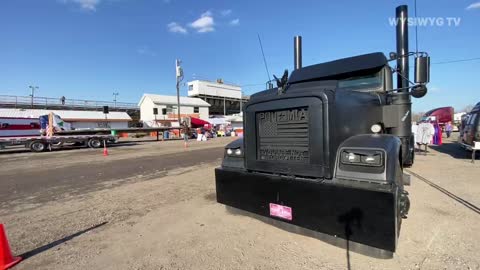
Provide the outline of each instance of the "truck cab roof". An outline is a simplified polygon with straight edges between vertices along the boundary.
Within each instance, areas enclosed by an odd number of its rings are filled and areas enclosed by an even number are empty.
[[[379,52],[351,57],[304,67],[293,71],[289,79],[288,83],[291,84],[310,81],[321,80],[333,80],[344,79],[349,77],[367,75],[378,71],[388,64],[387,59],[384,54],[380,52]]]

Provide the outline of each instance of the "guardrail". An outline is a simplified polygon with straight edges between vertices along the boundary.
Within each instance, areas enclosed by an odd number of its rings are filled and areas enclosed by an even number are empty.
[[[115,110],[139,109],[138,105],[135,103],[118,102],[104,101],[84,100],[76,99],[66,99],[63,101],[59,98],[38,97],[24,96],[20,96],[0,95],[0,105],[11,107],[20,108],[52,108],[50,107],[60,108],[65,107],[65,109],[71,108],[80,109],[101,109],[105,106],[109,106],[109,108]]]

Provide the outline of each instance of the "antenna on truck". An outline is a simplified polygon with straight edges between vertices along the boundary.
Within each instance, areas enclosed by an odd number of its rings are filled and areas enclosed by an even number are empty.
[[[262,43],[261,40],[260,36],[257,32],[258,39],[262,54],[264,63],[268,78],[268,81],[271,81],[270,76],[269,70],[268,67],[265,56]]]

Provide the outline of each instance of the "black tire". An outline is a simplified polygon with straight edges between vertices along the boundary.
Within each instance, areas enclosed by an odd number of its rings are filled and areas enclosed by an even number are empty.
[[[88,146],[91,148],[98,148],[102,147],[103,143],[102,140],[93,138],[88,141]]]
[[[415,155],[415,151],[413,151],[415,150],[411,151],[410,156],[404,163],[405,164],[403,164],[405,168],[411,168],[414,163]]]
[[[47,146],[44,142],[40,141],[34,141],[29,144],[30,151],[31,150],[33,152],[42,152],[46,150]]]

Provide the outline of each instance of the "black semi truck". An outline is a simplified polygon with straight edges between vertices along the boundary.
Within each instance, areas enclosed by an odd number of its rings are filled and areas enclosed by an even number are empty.
[[[430,59],[425,52],[408,52],[408,6],[399,6],[396,10],[397,22],[397,52],[389,54],[388,58],[382,53],[373,53],[305,67],[301,67],[301,37],[295,37],[294,71],[277,80],[277,87],[254,94],[244,108],[244,137],[227,145],[222,166],[215,171],[217,201],[231,209],[240,209],[252,213],[259,218],[282,224],[330,237],[345,239],[348,244],[391,254],[395,253],[402,218],[407,216],[410,203],[404,185],[409,184],[409,176],[403,173],[403,167],[412,165],[414,160],[414,143],[411,131],[411,96],[420,97],[426,95],[429,78]],[[415,60],[415,83],[409,80],[409,59],[413,55]],[[397,88],[393,86],[393,75],[397,75]],[[396,67],[389,66],[390,61],[396,62]]]

